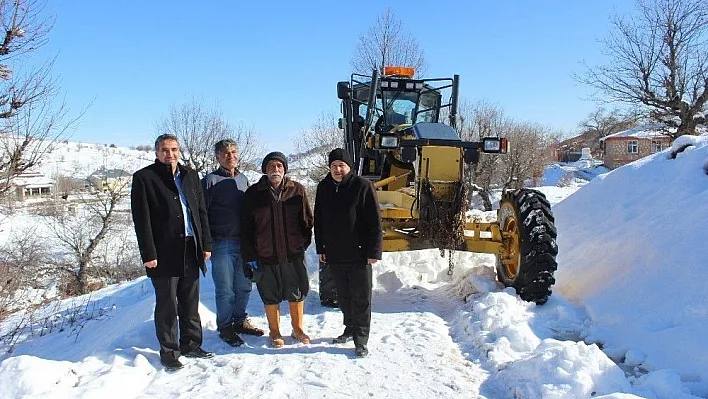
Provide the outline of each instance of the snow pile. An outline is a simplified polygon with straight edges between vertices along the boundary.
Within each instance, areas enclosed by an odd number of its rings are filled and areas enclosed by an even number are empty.
[[[584,341],[601,344],[606,353],[637,377],[637,384],[644,386],[680,381],[696,395],[708,396],[708,347],[704,343],[708,330],[708,272],[705,222],[708,218],[708,178],[704,171],[708,153],[708,137],[683,137],[671,148],[617,169],[594,180],[554,207],[558,233],[559,254],[556,290],[569,299],[585,306],[591,322]],[[685,140],[692,145],[672,159],[667,155],[676,148],[683,145]]]

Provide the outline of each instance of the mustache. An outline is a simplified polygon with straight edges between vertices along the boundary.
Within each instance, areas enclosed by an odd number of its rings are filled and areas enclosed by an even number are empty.
[[[267,175],[270,177],[283,177],[284,175],[283,173],[277,172],[272,172]]]

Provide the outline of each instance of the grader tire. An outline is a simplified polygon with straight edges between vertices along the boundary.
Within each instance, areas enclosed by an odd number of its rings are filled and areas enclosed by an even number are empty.
[[[543,194],[539,191],[528,189],[521,189],[506,192],[501,199],[498,214],[498,220],[501,231],[508,233],[505,243],[507,250],[506,256],[497,254],[496,270],[499,281],[507,287],[513,287],[523,300],[540,304],[545,303],[552,292],[551,287],[555,282],[554,273],[557,268],[556,256],[558,252],[556,241],[557,233],[550,205]]]

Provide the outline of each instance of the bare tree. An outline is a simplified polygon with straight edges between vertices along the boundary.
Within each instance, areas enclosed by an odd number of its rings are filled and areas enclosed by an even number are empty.
[[[404,31],[402,22],[396,18],[391,8],[387,8],[377,19],[376,24],[369,29],[366,34],[359,35],[359,42],[351,63],[354,72],[369,75],[374,68],[383,73],[383,67],[387,65],[407,66],[415,68],[417,76],[424,76],[426,71],[426,64],[423,51],[410,33]]]
[[[328,155],[331,150],[335,148],[344,146],[344,141],[343,132],[337,127],[337,117],[333,114],[322,114],[309,130],[303,131],[297,138],[295,142],[295,146],[300,162],[300,166],[306,169],[308,177],[317,182],[320,180],[330,171],[328,161]]]
[[[67,121],[66,118],[68,110],[63,103],[58,108],[51,104],[51,98],[43,98],[41,102],[37,101],[24,106],[7,119],[5,133],[0,135],[0,194],[7,192],[11,187],[12,180],[25,171],[36,166],[45,154],[51,151],[57,141],[64,137],[77,120],[83,115],[84,111]]]
[[[228,124],[224,121],[222,113],[218,107],[206,108],[201,101],[193,98],[189,101],[180,105],[175,104],[171,107],[167,116],[158,121],[157,129],[160,134],[171,134],[177,136],[181,144],[181,160],[198,172],[205,172],[214,160],[212,147],[215,142],[228,137],[230,132]]]
[[[640,114],[636,111],[625,112],[616,108],[608,111],[605,107],[599,107],[587,115],[587,117],[579,123],[579,127],[585,132],[595,132],[598,139],[622,131],[632,128],[640,121]]]
[[[239,125],[235,131],[226,121],[218,105],[210,108],[204,106],[202,101],[193,98],[189,101],[180,105],[175,104],[170,109],[168,115],[157,121],[156,128],[160,134],[173,134],[179,138],[181,145],[181,159],[199,173],[207,172],[214,168],[216,162],[212,146],[221,139],[230,138],[235,140],[239,146],[239,163],[237,167],[241,168],[241,163],[253,162],[260,153],[263,147],[256,133],[243,125]]]
[[[462,100],[460,104],[456,127],[461,138],[466,141],[477,141],[485,137],[501,137],[508,122],[501,108],[486,102],[480,102],[471,106]],[[479,161],[475,164],[466,166],[468,189],[478,195],[482,199],[484,210],[488,211],[492,210],[492,194],[494,190],[500,188],[504,181],[501,175],[501,156],[497,154],[487,154],[481,153]]]
[[[25,291],[20,296],[15,294],[35,285],[41,277],[40,269],[47,263],[49,256],[46,246],[37,245],[37,236],[34,228],[28,228],[12,233],[6,243],[0,249],[0,320],[5,313],[14,311],[34,299],[25,297],[30,294]]]
[[[528,181],[532,181],[534,185],[538,184],[546,166],[550,163],[549,138],[549,130],[544,127],[530,123],[508,123],[504,133],[511,144],[509,152],[500,158],[502,165],[502,176],[505,181],[504,188],[509,189],[515,189],[524,187]]]
[[[586,68],[586,74],[578,80],[593,87],[606,96],[605,100],[642,105],[652,118],[677,129],[670,134],[674,137],[686,134],[695,134],[696,125],[706,123],[706,104],[708,98],[708,3],[702,0],[638,0],[638,15],[623,17],[612,17],[613,31],[604,43],[609,60],[607,65]]]
[[[77,295],[88,292],[88,274],[94,258],[94,253],[108,236],[115,231],[114,228],[119,219],[117,215],[118,206],[129,196],[130,175],[114,177],[102,184],[103,189],[93,195],[87,194],[79,197],[78,201],[61,203],[52,216],[52,221],[49,226],[62,247],[68,250],[71,261],[66,263],[57,262],[57,269],[72,277]]]
[[[0,128],[0,195],[8,190],[12,179],[19,174],[35,165],[38,161],[80,116],[66,122],[67,108],[62,104],[57,106],[54,102],[57,94],[57,80],[50,75],[53,61],[49,61],[40,67],[26,71],[20,71],[18,65],[22,65],[23,56],[35,51],[47,42],[53,22],[52,18],[45,18],[43,11],[46,0],[0,0],[0,21],[4,35],[0,44],[0,119],[4,122]]]
[[[598,107],[579,123],[579,127],[582,131],[577,144],[580,148],[574,148],[575,151],[579,151],[583,148],[590,148],[592,153],[599,156],[602,152],[600,139],[609,135],[617,133],[631,128],[637,125],[641,118],[637,110],[627,112],[616,108],[608,111],[605,107]]]
[[[237,143],[239,150],[239,154],[237,166],[238,170],[245,170],[252,169],[260,172],[261,155],[263,154],[265,147],[258,134],[251,128],[247,127],[243,124],[238,124],[229,136]],[[213,166],[215,166],[216,162],[215,160]],[[213,146],[212,148],[212,155],[213,153]]]

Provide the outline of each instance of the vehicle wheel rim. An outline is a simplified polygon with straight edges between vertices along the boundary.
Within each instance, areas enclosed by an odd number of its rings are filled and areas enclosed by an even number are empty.
[[[504,231],[510,233],[510,240],[507,249],[507,253],[508,255],[503,265],[506,276],[510,279],[515,279],[519,272],[520,262],[520,253],[519,234],[517,225],[517,221],[514,217],[510,217],[507,221],[504,227]]]

